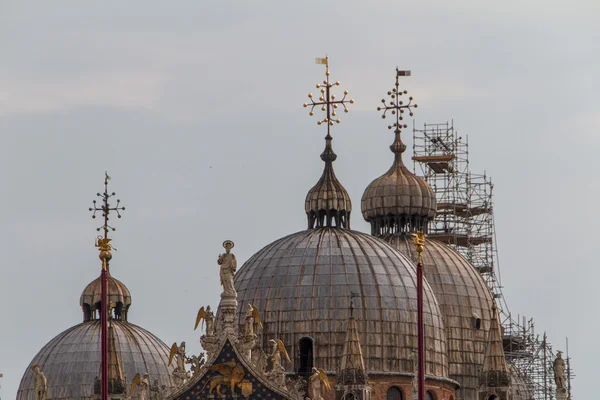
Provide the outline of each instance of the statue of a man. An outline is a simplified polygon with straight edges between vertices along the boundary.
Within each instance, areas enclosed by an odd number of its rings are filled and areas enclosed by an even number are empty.
[[[271,357],[272,363],[272,371],[274,370],[278,370],[281,366],[281,353],[279,349],[278,343],[274,340],[269,340],[272,345]]]
[[[223,295],[229,295],[236,296],[237,294],[234,285],[234,275],[236,271],[237,267],[237,262],[235,256],[231,253],[231,249],[235,246],[232,241],[225,241],[223,245],[227,252],[220,255],[219,256],[217,261],[220,266],[220,280],[223,287]]]
[[[557,357],[554,362],[553,366],[554,372],[554,377],[557,389],[563,389],[566,387],[565,364],[563,357],[562,359],[561,351],[558,351]]]
[[[145,373],[138,383],[138,400],[147,400],[148,398],[148,394],[150,385],[149,378],[149,374]]]
[[[46,400],[47,392],[47,379],[44,374],[41,370],[39,365],[35,364],[32,368],[34,375],[34,382],[35,400]]]
[[[317,368],[313,367],[311,372],[313,372],[309,378],[308,387],[308,397],[312,400],[323,400],[321,393],[322,389],[321,388],[321,377],[319,372]]]
[[[214,333],[214,314],[211,309],[210,306],[207,306],[206,313],[205,322],[206,320],[206,335],[211,337]]]

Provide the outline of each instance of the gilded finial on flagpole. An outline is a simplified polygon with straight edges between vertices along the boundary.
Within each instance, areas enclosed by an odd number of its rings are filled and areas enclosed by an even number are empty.
[[[416,250],[418,254],[418,263],[421,264],[422,262],[422,252],[424,251],[424,247],[426,242],[426,237],[422,230],[419,230],[416,234],[412,233],[414,243],[416,246]]]

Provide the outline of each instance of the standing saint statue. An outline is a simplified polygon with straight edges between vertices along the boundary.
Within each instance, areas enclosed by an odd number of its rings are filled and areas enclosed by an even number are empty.
[[[35,400],[46,400],[47,392],[47,379],[44,374],[41,370],[39,365],[35,364],[32,368],[34,375],[34,380]]]
[[[208,307],[207,305],[205,321],[206,319],[206,335],[211,337],[214,333],[214,314],[209,305]]]
[[[222,296],[238,296],[234,286],[234,277],[237,267],[237,262],[235,256],[231,253],[231,249],[234,247],[234,243],[230,240],[226,240],[223,245],[227,252],[218,256],[217,262],[220,267],[220,279],[223,290]]]
[[[554,361],[553,365],[554,373],[554,377],[557,389],[562,389],[566,388],[565,364],[565,362],[561,354],[563,353],[558,350],[557,357]]]

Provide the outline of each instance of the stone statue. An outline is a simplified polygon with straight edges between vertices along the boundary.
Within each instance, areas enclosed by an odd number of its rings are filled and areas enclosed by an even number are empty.
[[[150,385],[149,380],[149,374],[145,373],[141,378],[139,381],[138,386],[139,386],[138,393],[138,400],[147,400],[148,398],[148,394]]]
[[[566,389],[565,361],[562,357],[562,352],[558,350],[557,357],[554,361],[553,365],[554,373],[554,377],[557,389]]]
[[[282,354],[283,354],[288,362],[292,362],[291,361],[288,354],[282,341],[278,339],[277,341],[271,339],[270,342],[272,346],[271,356],[272,366],[271,371],[277,370],[282,366],[281,362],[281,358]]]
[[[265,374],[266,370],[268,357],[259,347],[255,347],[251,353],[251,361],[258,373],[262,376]]]
[[[46,400],[47,392],[47,379],[43,372],[41,371],[40,366],[36,364],[32,368],[34,375],[34,380],[35,400]]]
[[[172,376],[174,384],[178,387],[184,384],[187,380],[187,373],[185,369],[185,364],[187,359],[185,352],[185,342],[181,342],[179,346],[174,342],[171,348],[168,365],[170,365],[175,358],[176,365],[174,371],[172,372]]]
[[[214,335],[214,314],[209,305],[208,307],[207,305],[205,321],[206,319],[206,336],[210,336]]]
[[[254,324],[256,323],[260,329],[262,327],[262,323],[260,317],[259,310],[251,304],[248,304],[246,313],[245,317],[245,321],[244,334],[250,336],[255,334]]]
[[[235,256],[231,253],[231,249],[235,246],[233,242],[228,240],[223,243],[223,247],[226,249],[226,253],[219,255],[217,262],[220,267],[220,279],[223,290],[222,297],[237,296],[237,293],[234,286],[234,277],[237,267],[237,262]]]
[[[321,378],[319,372],[314,366],[311,371],[313,372],[309,378],[308,387],[308,397],[312,400],[323,400],[321,393]]]
[[[267,379],[278,388],[285,388],[285,370],[281,364],[278,368],[274,368],[270,371],[267,374]]]

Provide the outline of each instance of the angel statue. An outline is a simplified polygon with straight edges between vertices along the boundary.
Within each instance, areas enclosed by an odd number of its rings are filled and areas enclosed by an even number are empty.
[[[223,246],[226,250],[226,253],[220,254],[217,261],[218,265],[220,265],[220,280],[223,287],[223,291],[222,295],[237,296],[237,293],[234,286],[234,275],[236,271],[237,267],[237,262],[235,256],[231,252],[231,250],[234,246],[234,242],[227,240],[223,242]]]
[[[209,304],[206,309],[202,306],[198,313],[195,324],[194,330],[196,330],[201,320],[202,322],[206,321],[206,336],[212,336],[214,333],[214,314],[211,309]]]
[[[248,304],[248,308],[245,317],[245,335],[249,336],[254,334],[254,323],[256,322],[259,328],[263,327],[260,319],[259,310],[251,304]]]
[[[313,372],[309,378],[308,389],[308,396],[310,400],[323,400],[322,393],[323,389],[330,390],[331,388],[326,372],[321,369],[314,368],[313,366],[312,371]]]
[[[170,366],[174,358],[176,362],[176,367],[172,374],[174,381],[175,385],[178,386],[182,385],[187,380],[187,374],[185,369],[186,357],[185,342],[181,342],[180,347],[174,342],[171,348],[168,365]]]
[[[283,354],[288,362],[291,362],[290,358],[286,350],[284,343],[279,339],[275,340],[271,339],[270,342],[272,346],[271,358],[272,362],[272,366],[271,371],[280,369],[281,365],[281,354]]]
[[[149,374],[145,373],[142,377],[138,372],[133,379],[132,382],[129,396],[131,397],[136,386],[139,386],[137,400],[148,400],[148,394],[150,385],[149,380]]]
[[[35,400],[46,400],[47,392],[47,379],[43,372],[41,371],[40,366],[37,364],[32,367],[34,375],[34,380]]]

